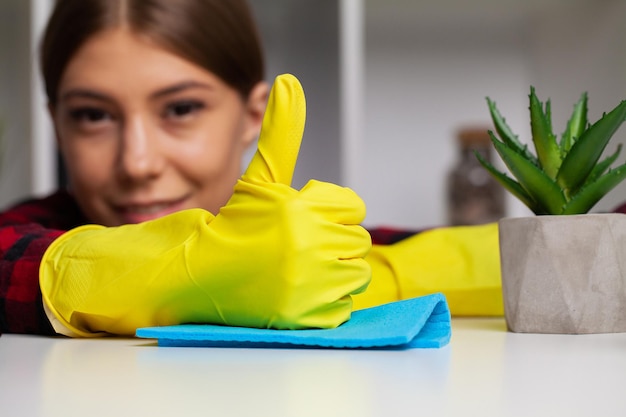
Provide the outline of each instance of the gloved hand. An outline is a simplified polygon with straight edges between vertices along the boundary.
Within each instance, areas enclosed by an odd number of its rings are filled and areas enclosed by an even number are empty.
[[[425,231],[390,245],[375,245],[365,259],[372,266],[372,282],[365,292],[354,297],[354,308],[360,309],[388,302],[439,292],[445,293],[452,316],[500,316],[504,313],[502,300],[498,232],[497,223],[487,224],[488,225],[445,227]]]
[[[45,307],[71,335],[90,336],[105,333],[134,336],[135,328],[195,322],[266,328],[333,328],[349,319],[352,309],[351,295],[364,290],[370,281],[371,269],[363,258],[371,247],[370,235],[359,225],[365,215],[365,205],[353,191],[333,184],[311,181],[300,192],[290,187],[304,127],[306,112],[304,94],[296,77],[284,75],[277,78],[271,92],[258,144],[258,149],[246,172],[236,184],[232,198],[216,217],[202,209],[185,210],[150,222],[111,228],[90,225],[71,230],[55,241],[45,253],[40,270],[40,280]]]

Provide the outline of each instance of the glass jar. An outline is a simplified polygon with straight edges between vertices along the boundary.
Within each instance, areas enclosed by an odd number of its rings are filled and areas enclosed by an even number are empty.
[[[458,152],[458,157],[456,163],[448,173],[447,184],[447,201],[448,221],[450,225],[474,225],[494,222],[505,216],[505,190],[479,162],[474,152],[478,152],[487,161],[492,162],[491,158],[493,146],[486,128],[464,128],[459,130],[456,137]]]

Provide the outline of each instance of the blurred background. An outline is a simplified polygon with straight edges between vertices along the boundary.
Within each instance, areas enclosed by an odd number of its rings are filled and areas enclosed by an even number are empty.
[[[551,99],[555,134],[561,134],[575,102],[585,90],[589,95],[589,120],[594,121],[626,97],[626,3],[622,0],[368,0],[251,0],[266,50],[268,82],[281,73],[293,73],[302,81],[307,97],[307,127],[293,184],[300,188],[310,178],[334,182],[356,189],[369,207],[365,225],[417,228],[448,224],[447,177],[459,159],[458,135],[463,128],[492,127],[485,98],[490,96],[522,141],[529,142],[528,93],[533,84],[541,100]],[[53,0],[0,0],[0,117],[3,139],[0,185],[0,208],[26,196],[47,194],[57,187],[58,171],[52,131],[45,108],[36,59],[39,37]],[[621,185],[594,207],[593,212],[607,211],[626,200],[626,184]],[[506,216],[528,215],[526,208],[507,194],[505,208]],[[626,143],[626,128],[621,128],[607,151],[613,151],[618,142]]]

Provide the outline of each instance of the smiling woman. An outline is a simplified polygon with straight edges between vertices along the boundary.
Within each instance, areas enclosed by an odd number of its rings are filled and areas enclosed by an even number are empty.
[[[166,51],[134,33],[125,26],[104,31],[91,38],[80,47],[64,72],[58,87],[58,99],[51,109],[58,134],[58,142],[68,170],[71,189],[83,211],[92,221],[109,226],[146,221],[187,208],[201,207],[215,213],[226,203],[240,174],[243,153],[257,136],[265,106],[267,84],[260,82],[254,86],[248,96],[244,96],[217,76],[194,64]]]
[[[57,141],[68,173],[70,188],[80,207],[90,221],[108,226],[145,221],[188,208],[199,207],[215,212],[226,203],[241,172],[241,156],[258,134],[269,87],[263,80],[263,63],[254,27],[244,6],[237,3],[226,7],[220,2],[185,2],[185,8],[175,2],[164,2],[156,8],[144,2],[98,1],[81,2],[65,1],[52,16],[42,50],[42,63],[50,107],[57,133]],[[182,18],[192,22],[203,14],[210,18],[201,25],[187,25],[184,33],[177,29]],[[63,30],[65,18],[92,22],[69,31]],[[210,9],[210,16],[202,7]]]
[[[194,321],[267,327],[333,327],[348,319],[352,307],[350,294],[363,290],[371,278],[364,257],[371,244],[368,233],[359,225],[364,215],[363,202],[352,191],[327,183],[316,182],[300,193],[290,187],[304,124],[304,95],[295,77],[283,77],[276,81],[267,112],[269,86],[264,80],[263,58],[257,31],[245,0],[58,0],[47,26],[42,43],[41,64],[50,113],[69,180],[67,187],[46,198],[23,202],[0,214],[0,330],[11,332],[73,335],[133,334],[136,327]],[[241,179],[243,153],[260,134],[258,155]],[[318,231],[295,238],[301,228],[310,229]]]

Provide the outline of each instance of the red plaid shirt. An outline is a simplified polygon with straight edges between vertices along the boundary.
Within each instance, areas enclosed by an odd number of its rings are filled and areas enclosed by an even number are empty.
[[[64,232],[87,222],[73,199],[68,193],[61,191],[43,199],[25,201],[14,206],[0,214],[0,331],[11,333],[26,333],[52,335],[54,332],[43,309],[42,299],[39,284],[39,266],[43,255],[49,244]]]

